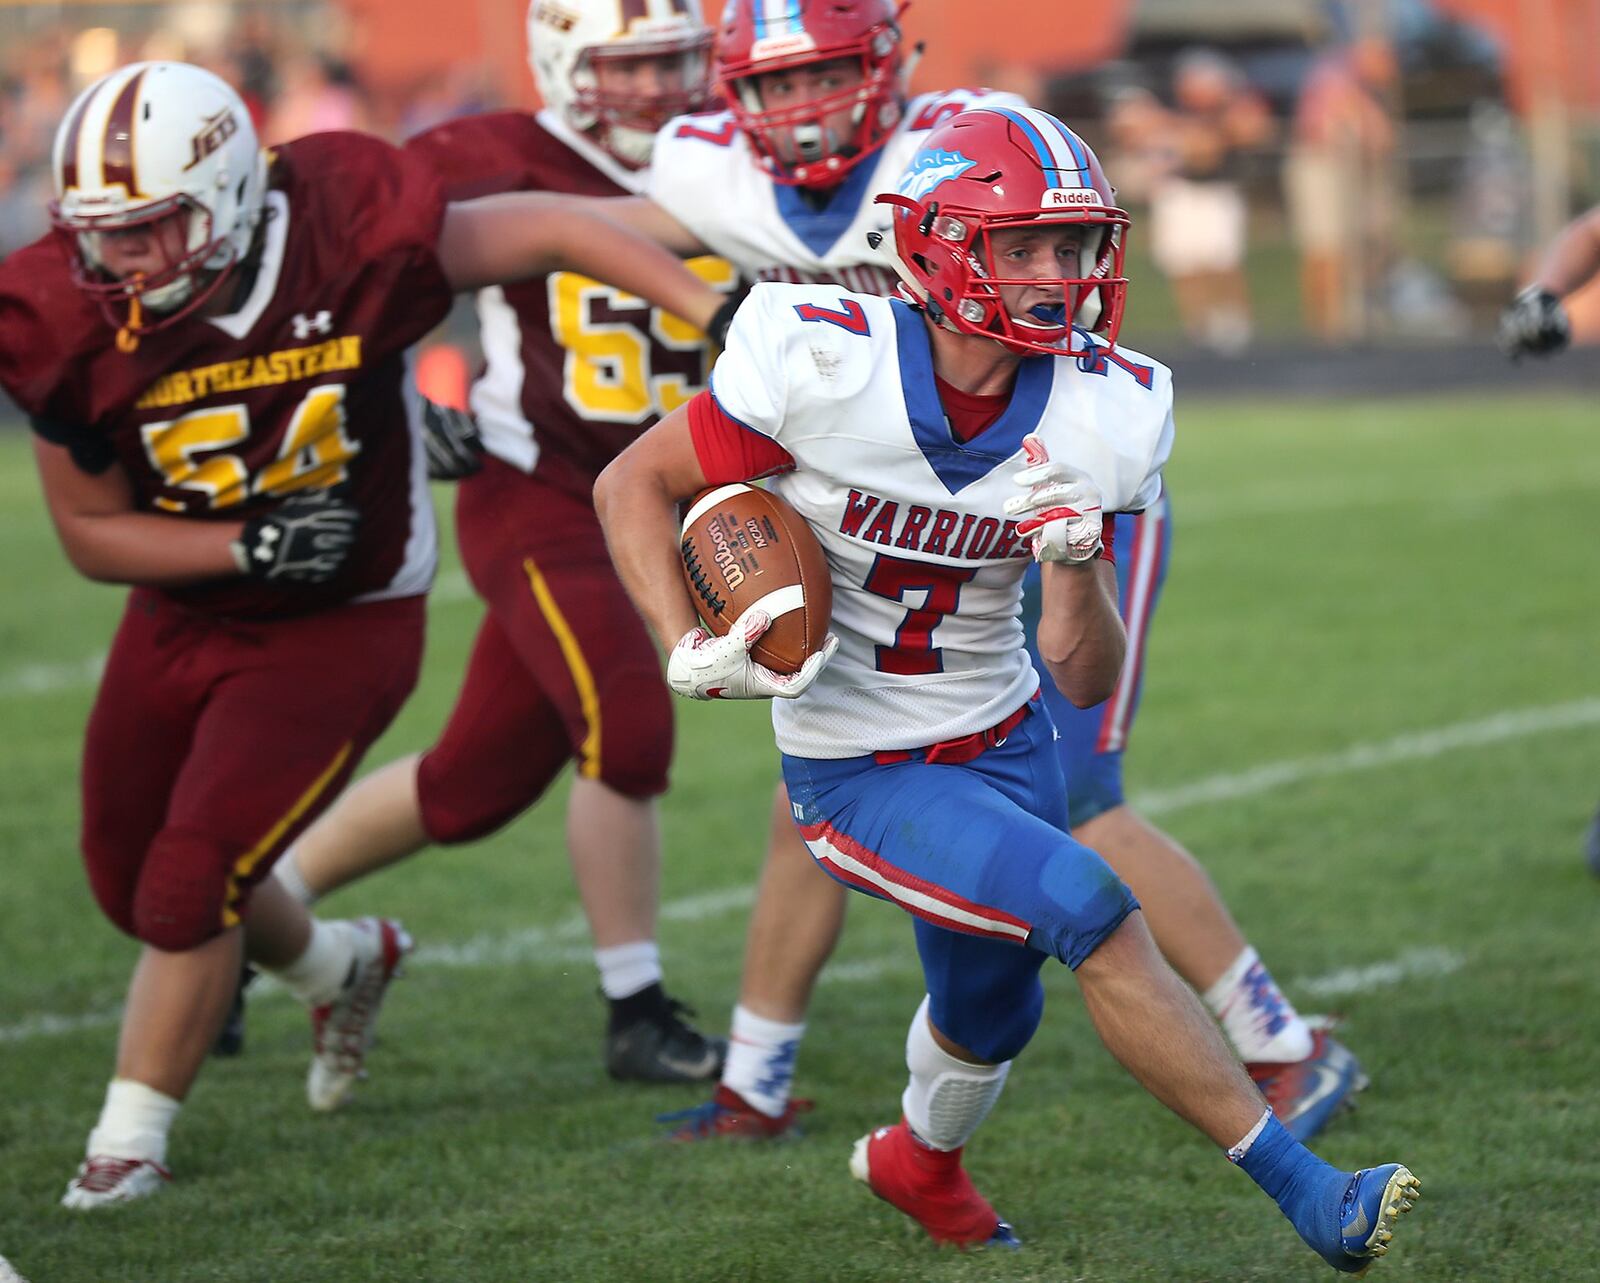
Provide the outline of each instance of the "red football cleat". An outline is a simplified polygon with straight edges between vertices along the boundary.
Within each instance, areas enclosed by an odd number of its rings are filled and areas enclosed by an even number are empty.
[[[711,1100],[699,1106],[658,1116],[657,1122],[680,1124],[666,1138],[675,1141],[694,1141],[720,1138],[757,1140],[798,1138],[802,1134],[797,1122],[799,1116],[814,1109],[814,1102],[808,1099],[789,1099],[782,1114],[774,1118],[756,1109],[730,1088],[719,1084]]]
[[[1354,1106],[1354,1095],[1368,1087],[1368,1078],[1355,1056],[1323,1029],[1314,1029],[1312,1053],[1298,1063],[1249,1063],[1244,1066],[1274,1113],[1295,1138],[1305,1144],[1341,1111]]]
[[[936,1242],[966,1246],[998,1245],[1020,1247],[1020,1240],[972,1184],[961,1164],[962,1150],[944,1151],[930,1149],[916,1140],[904,1118],[897,1125],[878,1128],[856,1142],[850,1161],[850,1174],[868,1185],[875,1194],[918,1222]]]

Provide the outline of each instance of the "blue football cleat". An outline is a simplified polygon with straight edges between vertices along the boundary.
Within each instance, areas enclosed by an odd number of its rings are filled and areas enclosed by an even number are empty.
[[[1302,1061],[1283,1063],[1254,1063],[1244,1066],[1274,1114],[1295,1139],[1306,1144],[1342,1109],[1354,1106],[1354,1095],[1368,1086],[1369,1080],[1356,1057],[1323,1029],[1313,1030],[1312,1053]]]
[[[1598,810],[1585,835],[1584,850],[1586,862],[1590,872],[1600,878],[1600,810]]]
[[[1289,1217],[1306,1242],[1334,1269],[1357,1276],[1364,1274],[1374,1260],[1388,1252],[1396,1220],[1413,1206],[1420,1193],[1420,1183],[1404,1165],[1393,1163],[1353,1173],[1332,1172],[1303,1214]]]

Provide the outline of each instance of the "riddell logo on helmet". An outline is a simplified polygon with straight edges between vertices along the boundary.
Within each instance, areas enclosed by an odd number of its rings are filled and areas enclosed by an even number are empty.
[[[1046,191],[1041,201],[1041,208],[1072,208],[1092,206],[1101,206],[1103,202],[1098,192],[1092,189],[1053,188]]]
[[[802,31],[798,33],[764,37],[753,42],[751,49],[751,60],[756,61],[816,50],[815,40],[810,34]]]
[[[184,168],[184,172],[192,169],[217,150],[230,138],[238,132],[239,126],[237,119],[229,108],[225,107],[207,120],[200,132],[191,139],[192,158]]]

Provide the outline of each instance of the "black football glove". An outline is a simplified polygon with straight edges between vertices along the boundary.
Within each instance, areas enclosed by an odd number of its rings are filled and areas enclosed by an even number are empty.
[[[706,334],[713,344],[720,349],[726,346],[727,333],[738,310],[750,291],[748,286],[740,285],[719,307],[707,327]]]
[[[482,466],[483,443],[480,431],[474,417],[469,413],[422,398],[421,425],[429,478],[436,481],[453,481],[462,479],[479,471]]]
[[[243,574],[254,579],[284,585],[312,585],[325,583],[339,572],[356,541],[360,520],[359,511],[344,497],[328,490],[316,490],[293,494],[272,511],[247,519],[239,539],[233,544],[234,556]]]
[[[1570,340],[1570,323],[1560,299],[1548,290],[1536,285],[1530,285],[1518,294],[1514,300],[1501,314],[1496,338],[1503,352],[1514,361],[1526,354],[1545,355],[1566,347]]]

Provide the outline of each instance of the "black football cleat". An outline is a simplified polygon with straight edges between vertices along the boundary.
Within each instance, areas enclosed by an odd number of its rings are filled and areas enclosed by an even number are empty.
[[[245,992],[258,973],[246,963],[242,968],[232,1004],[225,1022],[218,1034],[211,1053],[214,1057],[229,1058],[241,1055],[245,1044]]]
[[[604,1056],[607,1073],[616,1081],[663,1082],[709,1082],[720,1078],[727,1049],[727,1039],[705,1035],[683,1019],[694,1012],[684,1004],[666,995],[657,983],[639,995],[611,1002],[611,1014],[604,1042]]]

